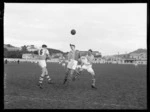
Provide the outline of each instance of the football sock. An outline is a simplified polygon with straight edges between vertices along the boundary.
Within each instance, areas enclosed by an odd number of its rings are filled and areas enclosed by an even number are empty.
[[[39,83],[42,84],[44,78],[41,76],[39,79]]]
[[[50,81],[51,79],[49,75],[46,75],[47,80]]]
[[[92,79],[92,85],[95,86],[95,84],[96,80],[94,79]]]

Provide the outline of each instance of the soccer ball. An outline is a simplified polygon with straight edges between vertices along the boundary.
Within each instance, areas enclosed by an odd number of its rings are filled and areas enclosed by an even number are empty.
[[[76,34],[76,30],[72,29],[71,32],[72,35],[75,35]]]

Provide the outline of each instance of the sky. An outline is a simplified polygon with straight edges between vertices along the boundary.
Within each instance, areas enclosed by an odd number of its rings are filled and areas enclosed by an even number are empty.
[[[4,14],[4,44],[11,44],[17,47],[20,47],[24,45],[34,45],[39,47],[43,44],[45,44],[50,48],[61,50],[64,52],[70,51],[69,43],[76,44],[76,49],[83,51],[88,51],[86,50],[91,49],[94,51],[99,51],[103,55],[123,54],[131,52],[140,48],[147,49],[147,3],[134,3],[104,4],[100,3],[92,4],[75,4],[55,3],[57,4],[51,3],[5,3]],[[71,35],[70,31],[73,29],[77,30],[75,35]]]

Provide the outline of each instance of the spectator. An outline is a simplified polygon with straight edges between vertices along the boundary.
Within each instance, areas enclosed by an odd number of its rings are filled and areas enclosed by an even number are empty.
[[[19,59],[18,62],[17,60],[18,64],[20,63]]]
[[[7,64],[8,60],[7,62],[7,58],[5,61],[5,64]]]

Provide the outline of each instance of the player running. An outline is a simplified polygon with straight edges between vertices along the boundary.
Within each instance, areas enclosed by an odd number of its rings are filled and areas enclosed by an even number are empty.
[[[77,73],[76,69],[78,62],[79,57],[80,59],[80,55],[78,50],[75,50],[75,45],[71,44],[70,45],[71,51],[69,52],[68,57],[68,61],[69,61],[67,65],[67,69],[63,84],[64,84],[68,81],[66,80],[71,81],[72,79],[72,77],[74,73]]]
[[[49,84],[53,84],[52,83],[50,76],[49,77],[46,63],[47,58],[50,58],[50,55],[46,45],[42,45],[42,47],[43,48],[39,49],[38,54],[40,58],[39,61],[39,65],[42,69],[42,73],[39,79],[39,84],[38,85],[42,90],[43,86],[42,88],[42,83],[45,76],[47,79]]]
[[[83,56],[79,59],[81,60],[81,65],[78,65],[77,68],[79,71],[80,74],[82,72],[80,71],[87,70],[87,73],[88,71],[91,75],[92,77],[92,83],[91,87],[97,89],[95,85],[96,80],[95,77],[95,73],[92,67],[92,64],[94,60],[94,56],[92,54],[92,50],[91,49],[87,52],[89,53],[85,56]],[[73,77],[73,81],[74,80],[78,77],[79,74],[75,75],[75,77]]]

